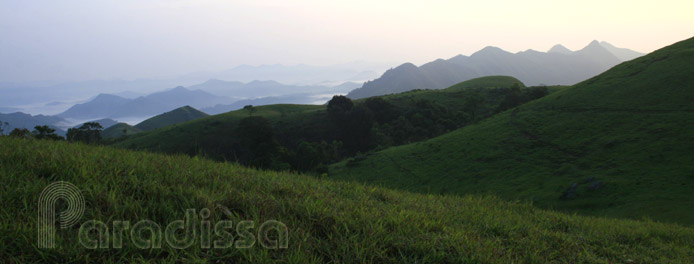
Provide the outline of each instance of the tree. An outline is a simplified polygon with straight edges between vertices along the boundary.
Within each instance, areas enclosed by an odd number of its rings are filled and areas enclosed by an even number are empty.
[[[364,103],[369,110],[374,114],[376,121],[382,124],[389,122],[393,120],[397,117],[397,112],[393,110],[395,110],[393,105],[381,97],[372,97],[367,99]]]
[[[247,105],[243,107],[243,111],[244,110],[248,111],[249,117],[252,116],[253,113],[257,111],[257,109],[252,105]]]
[[[4,122],[0,121],[0,136],[4,135],[4,131],[8,129],[9,128],[9,124],[8,122]]]
[[[549,94],[549,89],[545,86],[539,86],[537,87],[532,87],[526,90],[527,98],[528,96],[527,101],[529,101],[541,98]]]
[[[19,129],[21,128],[14,128],[9,134],[9,136],[14,137],[20,138],[24,138],[26,139],[31,138],[31,134],[29,130],[25,128]]]
[[[484,97],[477,92],[473,92],[466,97],[463,106],[464,106],[464,110],[470,114],[473,120],[475,120],[478,110],[482,105],[484,102]]]
[[[101,134],[103,127],[99,123],[95,122],[88,122],[77,128],[72,128],[68,129],[67,134],[67,141],[74,142],[78,141],[83,142],[89,144],[93,144],[98,142],[102,139]]]
[[[508,90],[507,88],[506,94],[504,98],[500,104],[498,108],[498,112],[504,111],[508,109],[513,108],[523,103],[523,95],[519,84],[518,83],[514,83]]]
[[[34,127],[34,131],[32,131],[32,135],[37,139],[43,139],[60,140],[64,139],[64,138],[56,134],[55,133],[55,129],[52,128],[46,125],[42,125],[44,126],[36,126]]]
[[[279,162],[281,147],[275,137],[274,131],[269,121],[265,118],[260,116],[248,117],[241,120],[236,130],[236,134],[239,141],[239,148],[237,151],[237,157],[242,163],[253,166],[263,168],[275,168],[280,167]]]
[[[352,109],[352,110],[349,114],[347,121],[342,129],[344,133],[343,136],[343,141],[348,149],[355,151],[365,151],[371,147],[371,130],[375,119],[373,114],[369,108],[362,104],[360,104]]]
[[[328,113],[331,118],[332,119],[338,122],[343,122],[351,111],[354,106],[353,102],[345,96],[340,95],[336,95],[328,102],[327,109]]]

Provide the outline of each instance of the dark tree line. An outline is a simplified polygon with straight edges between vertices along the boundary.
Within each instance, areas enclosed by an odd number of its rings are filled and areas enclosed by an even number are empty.
[[[281,131],[287,126],[277,125],[260,116],[252,116],[253,111],[248,107],[249,116],[241,121],[235,131],[236,143],[228,155],[245,165],[264,168],[323,173],[327,171],[327,165],[345,158],[380,149],[429,139],[462,127],[492,115],[546,95],[549,91],[544,87],[521,88],[519,84],[506,88],[480,89],[460,92],[461,103],[445,105],[434,100],[419,96],[399,98],[396,105],[392,98],[374,97],[354,102],[345,96],[334,96],[327,104],[327,120],[329,124],[324,124],[320,127],[293,127],[294,131]]]
[[[9,127],[9,123],[7,122],[0,121],[0,136],[4,135],[6,129],[7,130]]]
[[[94,144],[101,141],[101,133],[103,128],[99,123],[93,122],[88,122],[77,128],[72,128],[68,129],[67,134],[65,138],[55,133],[57,131],[47,125],[35,126],[33,132],[25,128],[16,128],[11,131],[8,136],[20,138],[32,139],[62,140],[67,140],[71,142],[81,142],[89,144]],[[4,125],[0,125],[0,135],[4,135],[4,131],[10,126],[5,121]]]
[[[95,122],[88,122],[83,124],[77,128],[72,128],[68,129],[66,136],[68,141],[73,142],[82,142],[88,144],[93,144],[97,143],[102,140],[101,134],[103,127],[99,123]]]

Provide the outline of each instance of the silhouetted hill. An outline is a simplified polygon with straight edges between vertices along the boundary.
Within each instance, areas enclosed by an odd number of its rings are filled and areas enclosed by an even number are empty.
[[[75,105],[57,116],[65,118],[83,119],[96,118],[148,117],[156,115],[182,106],[189,105],[196,107],[200,107],[213,106],[219,104],[230,103],[235,101],[229,98],[217,96],[201,90],[191,90],[180,86],[173,89],[168,90],[133,99],[128,99],[113,95],[101,94],[91,101],[81,104]]]
[[[142,132],[142,130],[125,123],[118,123],[107,128],[102,131],[102,138],[106,139],[117,138],[128,135],[136,134]]]
[[[560,44],[558,44],[554,46],[549,50],[548,49],[548,53],[554,53],[571,54],[572,52],[572,51]]]
[[[153,117],[146,120],[134,126],[134,127],[139,129],[143,131],[148,131],[156,129],[162,127],[180,123],[192,120],[199,118],[208,116],[208,114],[202,112],[192,107],[188,106],[184,106],[162,114]]]
[[[628,61],[639,57],[645,55],[645,54],[628,49],[624,48],[620,48],[616,47],[609,43],[604,41],[603,41],[599,44],[609,51],[618,58],[623,61]]]
[[[594,41],[583,49],[573,52],[560,45],[553,47],[548,53],[531,50],[515,53],[510,53],[496,47],[487,47],[469,56],[459,55],[447,60],[439,59],[417,67],[411,63],[407,63],[385,72],[382,77],[365,83],[361,88],[352,91],[347,95],[352,98],[361,98],[392,93],[396,93],[416,89],[441,89],[462,81],[488,75],[503,75],[514,76],[529,86],[538,85],[571,85],[596,75],[623,61],[598,42]]]
[[[119,109],[131,101],[132,100],[109,94],[100,94],[88,102],[74,105],[67,110],[57,115],[58,116],[64,118],[86,119],[93,118],[114,117],[111,115],[114,109]]]
[[[66,131],[62,129],[67,123],[65,119],[55,116],[38,115],[34,116],[19,112],[14,113],[6,114],[0,113],[0,121],[8,123],[10,125],[6,129],[5,133],[8,133],[12,130],[16,128],[25,128],[31,131],[37,126],[47,125],[52,128],[56,130],[56,134],[63,136],[65,135]]]

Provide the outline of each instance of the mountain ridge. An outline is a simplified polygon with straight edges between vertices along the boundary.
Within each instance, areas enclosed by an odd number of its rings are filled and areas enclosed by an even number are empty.
[[[548,52],[542,52],[531,50],[515,53],[511,53],[494,46],[488,46],[468,56],[460,54],[446,60],[438,59],[424,64],[418,67],[410,63],[404,63],[397,67],[389,69],[379,78],[364,83],[362,87],[351,91],[347,96],[351,98],[363,98],[378,95],[408,91],[414,89],[442,89],[459,82],[478,77],[489,75],[503,75],[514,76],[530,86],[539,85],[569,85],[577,83],[596,75],[623,61],[597,41],[592,41],[582,49],[573,52],[565,48],[554,47]]]

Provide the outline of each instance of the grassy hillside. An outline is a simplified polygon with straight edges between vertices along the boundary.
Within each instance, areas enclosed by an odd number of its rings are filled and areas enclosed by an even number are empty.
[[[354,107],[339,118],[329,115],[325,106],[287,105],[255,106],[256,112],[239,110],[117,140],[114,146],[169,153],[202,154],[217,160],[238,160],[244,163],[246,152],[240,150],[245,136],[238,131],[240,121],[250,116],[266,118],[271,125],[276,140],[283,149],[272,160],[287,164],[294,170],[309,171],[336,161],[341,157],[350,157],[360,152],[418,141],[434,137],[485,118],[499,111],[500,106],[505,105],[510,93],[519,103],[547,94],[545,87],[527,88],[515,78],[502,76],[493,76],[471,80],[443,90],[418,90],[405,93],[354,101]],[[309,165],[302,162],[307,155],[313,157]]]
[[[134,126],[143,131],[150,131],[159,128],[188,121],[208,116],[207,114],[200,111],[192,107],[188,106],[184,106],[162,114],[153,117],[145,120]]]
[[[694,202],[691,191],[694,186],[694,92],[694,39],[689,39],[620,65],[598,76],[470,126],[427,141],[387,149],[364,158],[347,160],[331,167],[329,176],[335,179],[354,180],[425,193],[473,194],[490,193],[508,199],[518,199],[530,201],[541,207],[593,215],[616,217],[643,218],[694,225]],[[577,188],[569,190],[575,182]]]
[[[118,123],[114,125],[107,128],[103,130],[101,134],[104,139],[112,139],[117,138],[128,135],[131,135],[143,132],[143,131],[138,128],[128,125],[130,124],[122,123]]]
[[[520,263],[687,263],[694,259],[694,229],[670,224],[574,216],[541,210],[525,204],[505,202],[492,197],[413,194],[353,183],[335,182],[295,174],[254,170],[230,164],[183,156],[171,156],[60,142],[14,139],[0,136],[0,199],[4,202],[0,214],[0,263],[86,262],[97,263],[130,262],[165,262],[328,263],[395,263]],[[39,194],[48,184],[60,180],[74,183],[84,196],[86,208],[80,224],[90,220],[103,221],[110,228],[115,220],[135,222],[146,219],[162,225],[183,219],[185,209],[210,209],[212,224],[222,220],[233,220],[234,227],[242,220],[254,221],[257,226],[267,220],[281,221],[287,226],[289,238],[287,249],[266,249],[257,244],[249,249],[201,249],[199,241],[185,249],[173,249],[164,243],[161,249],[140,249],[135,247],[126,231],[122,248],[87,249],[77,241],[78,228],[58,229],[57,249],[38,249],[37,244],[37,206]],[[233,212],[229,215],[220,212],[219,206],[227,207]]]
[[[193,155],[203,153],[212,158],[221,158],[232,145],[235,140],[233,135],[238,123],[251,115],[246,110],[238,110],[222,114],[206,117],[148,132],[131,136],[118,141],[113,145],[120,147],[170,153],[183,153]],[[256,111],[252,115],[264,117],[277,124],[291,123],[299,126],[305,120],[312,121],[311,115],[315,115],[318,110],[325,109],[325,106],[305,105],[270,105],[255,107]],[[318,122],[323,121],[318,118]]]

